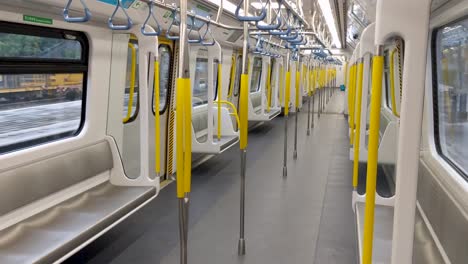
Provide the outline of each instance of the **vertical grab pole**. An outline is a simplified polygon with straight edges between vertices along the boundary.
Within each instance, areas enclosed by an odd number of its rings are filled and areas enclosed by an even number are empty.
[[[354,192],[357,192],[358,181],[359,163],[360,140],[360,136],[361,116],[362,93],[363,77],[363,58],[358,63],[358,71],[357,75],[358,79],[357,84],[357,106],[356,110],[358,114],[357,113],[356,120],[356,128],[354,140],[354,147],[353,176],[353,186]]]
[[[217,112],[218,112],[217,123],[217,137],[218,141],[221,141],[221,128],[222,130],[221,121],[221,114],[222,86],[222,58],[220,58],[220,62],[218,65],[217,79],[218,89],[217,96],[218,98],[217,103],[218,107]]]
[[[311,106],[311,67],[311,59],[309,59],[307,67],[307,70],[306,77],[308,81],[307,82],[308,103],[308,108],[307,127],[307,136],[311,135],[310,134],[310,122],[311,110],[310,112]]]
[[[363,264],[372,264],[372,258],[373,237],[374,223],[374,211],[375,203],[376,181],[378,154],[380,115],[382,86],[383,64],[383,47],[379,45],[376,55],[373,59],[372,76],[371,108],[370,115],[370,128],[368,154],[367,176],[366,187],[366,200],[364,224],[363,249],[362,255],[363,257]]]
[[[296,161],[297,157],[297,139],[298,121],[299,109],[300,89],[300,82],[301,78],[300,73],[301,62],[300,49],[298,49],[297,53],[298,55],[296,71],[295,93],[295,127],[294,148],[293,157]]]
[[[177,155],[177,194],[179,205],[179,218],[180,240],[180,264],[187,264],[188,221],[189,215],[189,195],[191,187],[191,110],[192,106],[191,101],[190,73],[189,68],[189,59],[187,31],[187,1],[180,0],[179,51],[179,60],[177,80],[176,103],[176,133]]]
[[[240,136],[241,172],[240,173],[241,180],[240,197],[240,229],[238,245],[238,255],[240,256],[245,255],[246,251],[245,238],[245,196],[246,174],[246,164],[248,140],[248,105],[249,95],[248,56],[249,23],[248,21],[243,21],[243,40],[242,63],[242,68],[240,92],[239,105],[240,126],[239,124]],[[250,0],[244,0],[243,8],[246,15],[248,12]]]
[[[286,57],[286,64],[285,68],[286,72],[285,84],[284,99],[284,132],[284,150],[283,171],[283,177],[287,177],[287,147],[288,139],[287,141],[288,134],[288,130],[289,108],[290,91],[291,79],[291,74],[289,66],[290,54],[290,52],[287,52]]]
[[[155,110],[154,108],[155,116],[155,167],[156,177],[160,176],[161,165],[160,138],[160,115],[159,113],[160,109],[159,105],[160,99],[160,74],[159,57],[157,52],[154,57],[155,58],[154,67],[154,96],[153,94],[155,105]]]
[[[315,112],[314,114],[315,108],[315,94],[316,88],[315,90],[316,84],[316,69],[315,65],[311,65],[312,70],[311,77],[311,83],[312,103],[312,122],[311,127],[314,128],[314,118]]]

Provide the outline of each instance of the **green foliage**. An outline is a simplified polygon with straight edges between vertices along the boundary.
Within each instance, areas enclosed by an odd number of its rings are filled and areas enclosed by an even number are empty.
[[[30,57],[39,58],[72,59],[80,59],[81,55],[81,49],[80,44],[78,41],[62,39],[49,38],[33,36],[5,33],[0,33],[0,57],[19,57],[26,58]]]

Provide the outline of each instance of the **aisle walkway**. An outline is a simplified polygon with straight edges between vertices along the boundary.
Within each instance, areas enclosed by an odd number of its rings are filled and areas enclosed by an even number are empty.
[[[351,164],[347,158],[348,144],[346,135],[347,125],[343,115],[336,114],[336,109],[342,108],[344,93],[339,92],[334,95],[329,106],[333,113],[322,115],[309,137],[305,136],[307,112],[299,113],[299,139],[298,160],[292,160],[294,114],[290,120],[288,178],[282,178],[283,140],[284,119],[280,117],[256,129],[249,134],[249,145],[247,175],[246,229],[247,253],[244,257],[237,257],[237,247],[239,216],[239,149],[233,149],[206,162],[194,170],[189,240],[189,264],[263,264],[316,263],[320,264],[335,263],[356,263],[354,219],[351,207]],[[179,255],[177,205],[174,183],[161,191],[160,196],[147,206],[70,259],[67,263],[148,263],[177,264]]]

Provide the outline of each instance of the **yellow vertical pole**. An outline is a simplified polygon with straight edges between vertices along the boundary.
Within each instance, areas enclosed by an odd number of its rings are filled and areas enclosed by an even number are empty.
[[[184,78],[184,86],[186,90],[184,94],[185,103],[184,108],[184,168],[184,188],[185,193],[191,193],[191,173],[192,141],[191,134],[192,132],[191,127],[192,107],[191,84],[189,78]]]
[[[217,81],[218,86],[217,99],[218,110],[217,125],[217,136],[218,140],[221,140],[221,110],[222,90],[222,63],[219,63],[218,66],[218,77],[217,75],[218,83]]]
[[[353,178],[353,187],[356,191],[358,184],[358,174],[359,162],[360,140],[360,134],[361,112],[362,95],[363,73],[363,64],[361,61],[358,65],[358,70],[357,77],[358,75],[357,92],[357,105],[356,109],[357,113],[356,124],[356,128],[354,140],[354,151]]]
[[[154,108],[155,116],[155,171],[157,176],[159,176],[161,170],[161,166],[160,162],[161,158],[160,135],[160,115],[159,111],[160,111],[159,107],[160,97],[160,74],[159,61],[155,61],[155,70],[154,74],[155,78],[154,89],[154,96],[153,94],[154,99],[155,109]]]
[[[181,199],[185,197],[185,190],[184,161],[184,109],[185,103],[184,98],[185,98],[184,94],[186,91],[185,86],[185,82],[183,78],[177,78],[176,103],[176,153],[177,163],[176,161],[177,169],[177,182],[176,180],[177,188],[177,197]]]
[[[137,56],[135,47],[132,43],[128,43],[128,46],[131,50],[131,64],[130,83],[129,100],[128,104],[126,117],[123,119],[123,123],[126,123],[131,119],[132,115],[132,108],[134,99],[134,95],[136,79],[136,67],[137,61],[136,56]]]
[[[381,101],[383,66],[383,56],[374,56],[373,60],[372,77],[371,107],[370,116],[370,128],[368,154],[367,174],[366,187],[366,200],[364,224],[363,251],[362,255],[363,257],[363,264],[372,264],[372,258],[373,237],[374,221],[374,214],[377,170],[378,152],[379,137],[380,115]]]
[[[239,106],[240,118],[240,149],[244,151],[247,147],[248,143],[248,99],[249,101],[248,94],[249,94],[248,79],[249,79],[248,74],[242,74],[241,77],[240,98],[239,102],[240,108]]]
[[[271,81],[270,83],[271,77],[271,65],[269,62],[268,66],[267,79],[266,85],[267,83],[267,112],[270,112],[271,104]]]
[[[349,114],[350,122],[350,130],[351,128],[350,137],[350,144],[353,144],[354,140],[354,130],[355,126],[354,119],[355,96],[355,92],[356,72],[356,65],[351,66],[350,86],[350,110]]]
[[[396,48],[392,50],[390,54],[390,74],[389,72],[390,78],[390,87],[391,97],[392,113],[397,117],[399,117],[399,113],[397,111],[396,99],[395,92],[395,79],[394,62],[394,58],[397,50]]]
[[[236,62],[236,58],[234,54],[232,57],[231,64],[230,81],[231,79],[230,84],[228,95],[228,101],[230,97],[231,98],[233,93],[235,81],[236,67],[237,63]]]
[[[290,92],[291,76],[291,72],[287,70],[286,75],[285,92],[284,99],[285,97],[284,106],[284,112],[285,116],[288,116],[289,114],[289,110]]]
[[[298,70],[296,72],[295,92],[295,105],[296,111],[299,107],[300,91],[300,76],[299,65],[297,66]]]

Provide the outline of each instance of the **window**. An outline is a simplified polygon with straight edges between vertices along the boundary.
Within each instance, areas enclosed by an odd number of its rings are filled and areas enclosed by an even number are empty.
[[[213,95],[214,101],[217,97],[218,93],[218,70],[219,60],[215,59],[213,65],[213,87],[214,91]]]
[[[129,123],[135,120],[138,114],[139,106],[139,98],[138,94],[139,88],[139,83],[138,64],[139,66],[138,57],[138,42],[136,38],[131,38],[128,45],[126,78],[126,82],[124,100],[123,119],[123,123]],[[131,104],[131,107],[128,105]]]
[[[236,65],[236,70],[234,88],[234,96],[238,96],[239,94],[240,85],[240,81],[242,73],[242,56],[238,56],[237,58]]]
[[[276,86],[276,80],[277,76],[275,75],[276,59],[272,58],[271,60],[270,75],[270,80],[266,80],[270,82],[271,88],[271,94],[268,94],[267,88],[265,94],[267,99],[269,99],[271,103],[273,103],[273,99],[272,101],[274,91]]]
[[[433,65],[435,65],[433,75],[434,80],[433,84],[434,94],[434,119],[436,146],[439,154],[453,166],[467,179],[468,169],[468,150],[467,146],[468,138],[468,18],[461,20],[442,27],[437,30],[433,37]]]
[[[251,79],[250,88],[250,92],[252,93],[256,92],[260,90],[261,79],[262,73],[262,58],[260,57],[255,57],[253,63],[252,75]]]
[[[85,109],[86,88],[85,81],[87,77],[88,63],[88,45],[85,35],[77,32],[10,23],[0,21],[0,153],[5,153],[55,140],[77,135],[83,126]]]
[[[390,54],[389,50],[385,50],[384,55],[384,72],[385,92],[385,103],[387,107],[387,108],[392,109],[391,98],[390,79],[390,61],[389,54]]]
[[[236,72],[236,64],[235,57],[234,54],[231,60],[231,66],[229,78],[228,95],[231,95],[233,91],[231,91],[231,90],[235,84]]]
[[[172,82],[171,78],[172,62],[172,52],[170,46],[166,44],[161,44],[163,45],[159,45],[159,75],[160,79],[159,106],[159,112],[160,114],[164,113],[167,105],[167,97],[170,86]],[[153,98],[153,115],[155,112],[155,108],[154,95]]]
[[[192,93],[192,105],[194,106],[206,104],[208,101],[208,51],[205,49],[201,49],[196,60],[196,64],[195,79],[193,88]],[[215,61],[212,66],[213,68],[213,93],[216,98],[217,84],[217,71],[218,73],[217,67],[218,63]]]

